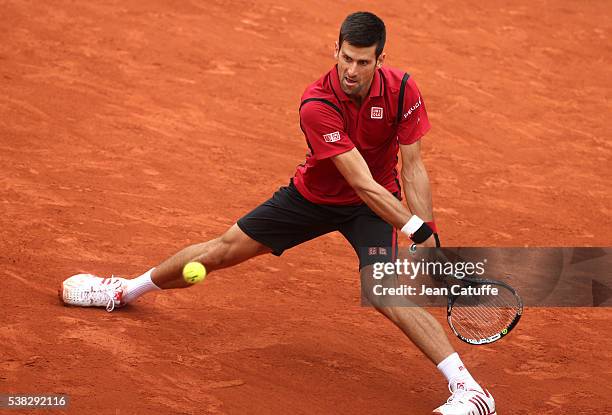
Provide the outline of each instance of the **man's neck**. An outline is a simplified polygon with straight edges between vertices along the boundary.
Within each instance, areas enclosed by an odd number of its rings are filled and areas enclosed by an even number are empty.
[[[367,89],[364,89],[364,93],[353,96],[349,96],[350,100],[358,107],[360,107],[365,101],[369,94],[371,87],[372,83],[372,79]]]

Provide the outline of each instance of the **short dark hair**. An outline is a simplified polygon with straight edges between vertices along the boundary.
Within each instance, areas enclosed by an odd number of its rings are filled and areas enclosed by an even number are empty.
[[[383,51],[386,39],[386,31],[384,22],[379,17],[372,13],[368,12],[355,12],[346,17],[340,28],[339,41],[339,48],[345,40],[350,44],[357,47],[369,47],[376,44],[376,58],[378,58]]]

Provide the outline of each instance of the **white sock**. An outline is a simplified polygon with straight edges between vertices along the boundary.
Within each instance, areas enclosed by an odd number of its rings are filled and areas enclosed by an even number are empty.
[[[437,365],[438,368],[446,378],[449,384],[453,381],[461,383],[462,382],[465,389],[476,389],[482,391],[482,389],[469,372],[456,352],[450,355]]]
[[[154,284],[151,279],[151,275],[154,268],[153,268],[142,275],[133,279],[127,280],[126,286],[126,290],[123,298],[126,303],[130,303],[142,295],[148,292],[153,291],[160,290],[160,288]]]

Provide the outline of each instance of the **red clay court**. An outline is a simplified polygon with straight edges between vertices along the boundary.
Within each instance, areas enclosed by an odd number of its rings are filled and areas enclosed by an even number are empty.
[[[443,377],[395,327],[371,309],[360,307],[356,257],[340,235],[327,236],[293,249],[280,258],[265,256],[216,274],[192,289],[148,296],[119,312],[61,307],[56,296],[61,280],[78,272],[132,276],[145,271],[185,245],[215,237],[286,182],[307,151],[296,113],[303,88],[333,66],[332,50],[341,20],[351,11],[367,9],[381,15],[388,27],[387,65],[409,70],[423,92],[433,129],[423,140],[424,157],[432,182],[436,219],[446,246],[612,246],[612,173],[610,47],[612,5],[605,1],[456,2],[325,2],[321,1],[128,1],[58,2],[4,1],[0,13],[0,280],[0,393],[65,393],[73,398],[67,414],[427,414],[448,397]],[[612,414],[611,308],[529,308],[517,328],[504,341],[474,348],[451,339],[473,372],[495,395],[499,414]],[[444,309],[433,311],[443,320]]]

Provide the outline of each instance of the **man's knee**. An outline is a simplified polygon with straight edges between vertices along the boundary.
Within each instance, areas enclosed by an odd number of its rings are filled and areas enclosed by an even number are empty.
[[[210,270],[218,269],[237,264],[254,256],[272,251],[270,249],[247,236],[235,223],[230,229],[220,236],[206,243],[206,249],[201,256],[201,262],[205,263]]]
[[[202,262],[206,264],[207,268],[211,271],[215,269],[223,268],[224,264],[229,260],[232,243],[231,241],[224,239],[223,235],[210,241],[209,242],[206,251],[202,255]]]

